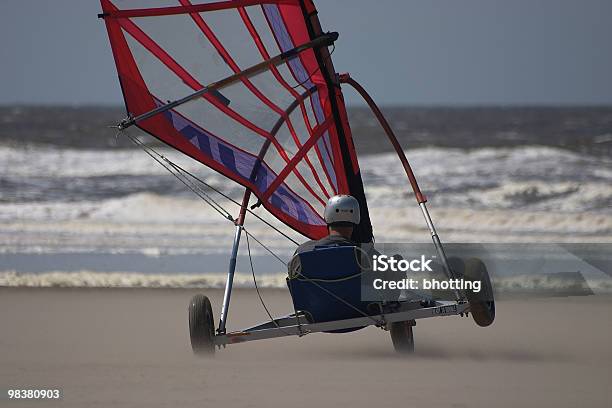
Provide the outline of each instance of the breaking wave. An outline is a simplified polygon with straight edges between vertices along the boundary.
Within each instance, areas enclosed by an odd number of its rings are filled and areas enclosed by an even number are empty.
[[[214,289],[223,288],[225,284],[226,274],[203,274],[199,275],[189,274],[160,274],[126,273],[119,272],[105,273],[88,271],[70,272],[55,271],[36,274],[9,272],[0,272],[0,287],[51,287],[74,288],[191,288]],[[568,273],[567,277],[560,275],[523,275],[507,277],[498,277],[492,280],[496,293],[507,294],[564,295],[612,294],[612,279],[584,280]],[[286,288],[285,273],[257,276],[257,286],[264,288]],[[252,274],[236,273],[234,280],[234,287],[241,288],[254,288]]]
[[[182,274],[154,274],[114,272],[106,273],[88,271],[70,272],[55,271],[37,274],[25,273],[17,273],[13,271],[0,272],[0,287],[63,287],[86,288],[221,288],[225,287],[226,274],[208,274],[204,275]],[[259,287],[277,288],[286,287],[284,275],[265,275],[257,278],[257,283]],[[254,287],[252,275],[236,273],[234,277],[234,287],[250,288]]]
[[[227,253],[232,240],[233,225],[192,195],[187,189],[141,151],[132,149],[94,150],[61,149],[56,147],[0,146],[0,253],[99,253],[188,254]],[[443,242],[612,242],[612,160],[551,147],[522,145],[513,147],[465,149],[437,147],[425,147],[405,151],[430,202],[429,208]],[[359,157],[375,235],[378,242],[429,242],[430,236],[422,216],[409,190],[405,175],[394,154],[382,153]],[[190,159],[163,148],[163,153],[227,193],[239,197],[243,189]],[[295,246],[268,227],[250,217],[246,227],[266,244],[290,256]],[[304,239],[267,215],[260,207],[258,213],[300,242]],[[220,202],[236,215],[237,207],[228,201]],[[252,251],[263,251],[256,244]]]
[[[603,211],[609,213],[612,206],[612,160],[605,157],[596,157],[552,147],[534,146],[519,146],[510,148],[482,148],[469,150],[454,148],[430,147],[406,151],[423,190],[435,205],[456,208],[497,209],[512,209],[573,212],[586,211]],[[100,150],[85,150],[32,147],[0,147],[0,203],[24,204],[36,202],[58,207],[67,203],[81,203],[85,206],[92,202],[144,193],[175,197],[190,197],[190,193],[176,180],[141,151],[132,149]],[[362,156],[360,160],[364,182],[371,207],[386,207],[399,199],[404,200],[410,196],[405,176],[394,152]],[[233,183],[228,184],[222,176],[196,162],[169,149],[161,149],[163,154],[229,194],[240,194],[243,189]]]

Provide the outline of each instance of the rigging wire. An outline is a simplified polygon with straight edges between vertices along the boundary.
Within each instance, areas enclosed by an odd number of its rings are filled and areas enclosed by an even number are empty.
[[[199,186],[186,177],[189,176],[235,204],[241,206],[238,202],[175,163],[151,147],[145,144],[137,138],[120,129],[116,136],[120,134],[124,134],[135,144],[144,150],[143,151],[168,171],[182,183],[216,211],[229,221],[235,223],[235,220],[229,212],[224,207],[219,204],[205,191]],[[289,264],[281,258],[252,234],[243,226],[244,231],[247,239],[247,246],[250,265],[255,287],[261,303],[272,323],[280,330],[287,335],[291,334],[282,329],[274,319],[268,309],[260,293],[257,283],[250,248],[249,236],[265,249],[279,261],[286,266]],[[328,294],[356,311],[364,316],[370,318],[377,325],[385,322],[380,322],[371,316],[363,312],[342,298],[320,285],[314,280],[299,274],[303,279],[311,283]],[[293,242],[297,245],[297,242],[247,208],[247,211],[285,237]],[[294,313],[300,335],[309,333],[302,331],[301,324],[297,311],[294,306]]]
[[[200,188],[192,183],[183,179],[178,173],[184,173],[192,177],[217,193],[231,201],[237,205],[241,205],[238,202],[181,167],[151,147],[146,145],[135,137],[126,133],[126,136],[133,142],[140,147],[151,157],[180,181],[205,202],[211,206],[225,218],[233,222],[234,220],[230,213],[213,199],[210,195]],[[365,317],[369,318],[377,325],[384,323],[365,313],[339,296],[320,285],[313,279],[300,275],[301,279],[311,283],[332,297],[338,300]],[[249,250],[249,260],[253,269],[252,259],[248,239],[249,236],[285,266],[288,264],[266,245],[258,239],[243,226],[242,228],[247,237],[247,247]],[[254,214],[260,220],[273,228],[287,238],[294,242],[293,240],[258,216]],[[303,335],[299,318],[295,310],[297,325],[301,334]],[[177,174],[170,168],[163,161],[176,170]],[[265,306],[264,307],[269,316],[272,317]],[[273,324],[278,325],[278,323],[272,319]],[[253,277],[256,272],[252,269]],[[119,133],[124,132],[121,129]],[[260,300],[263,301],[260,296]]]
[[[382,321],[377,320],[373,316],[369,315],[341,297],[337,295],[323,286],[317,283],[318,280],[324,282],[327,280],[319,279],[315,279],[309,278],[305,276],[300,273],[298,279],[308,282],[314,285],[325,292],[329,295],[347,306],[363,316],[370,319],[374,322],[376,326],[383,326],[385,323],[384,319],[384,315],[382,312],[382,308],[379,303],[379,306],[381,309]],[[329,280],[329,282],[333,282],[336,280]],[[350,276],[355,277],[356,275]],[[361,275],[362,273],[358,274]]]
[[[152,158],[186,186],[199,197],[208,204],[226,219],[232,222],[235,221],[231,214],[220,205],[214,201],[212,197],[203,190],[194,185],[184,178],[184,176],[174,172],[164,163],[164,161],[170,164],[170,160],[150,147],[145,145],[144,143],[133,136],[126,133],[124,133],[131,141],[140,147]],[[121,129],[119,133],[123,132]]]
[[[383,319],[382,322],[378,320],[359,309],[349,302],[317,283],[317,281],[326,282],[336,282],[341,280],[325,280],[308,278],[300,273],[298,279],[309,282],[325,292],[329,295],[347,306],[363,316],[368,318],[373,321],[375,325],[380,326],[385,324],[384,319],[384,315],[382,311],[382,306],[379,302],[379,305]],[[254,237],[243,228],[246,234],[247,249],[251,271],[255,288],[261,304],[273,325],[286,335],[292,335],[281,328],[277,321],[273,317],[265,303],[260,293],[256,278],[250,247],[249,236]],[[308,331],[303,331],[301,325],[297,310],[292,302],[293,305],[295,318],[300,336],[308,334]],[[350,275],[349,280],[363,274],[363,271],[355,275]]]
[[[188,176],[238,206],[242,205],[237,201],[213,186],[169,159],[151,147],[126,132],[125,135],[134,143],[141,148],[150,156],[159,163],[197,195],[223,215],[223,217],[235,223],[235,220],[228,211],[223,208],[220,204],[216,203],[212,197],[199,187],[195,187],[201,194],[194,190],[192,186],[196,184],[191,184],[180,179],[175,172],[159,161],[164,161],[178,173],[182,173],[183,176]],[[252,210],[246,208],[246,211],[297,246],[298,242]],[[201,195],[207,196],[206,200]],[[124,132],[121,129],[118,134]]]
[[[219,204],[213,198],[197,185],[185,177],[185,173],[191,176],[203,184],[224,197],[225,197],[237,205],[240,205],[234,200],[209,184],[201,180],[179,166],[154,149],[144,143],[134,136],[124,133],[133,143],[142,148],[145,152],[205,202],[209,205],[225,218],[235,224],[235,220],[227,210]],[[248,234],[260,245],[275,258],[284,265],[287,266],[288,262],[281,258],[266,245],[249,232],[243,226],[243,230]],[[297,245],[297,243],[289,237],[254,213],[255,216],[267,225],[288,238]],[[124,131],[120,130],[117,134],[118,135]]]
[[[218,203],[198,185],[186,178],[185,173],[191,176],[213,190],[236,204],[239,204],[229,197],[203,181],[200,180],[149,146],[145,144],[137,138],[125,132],[124,134],[135,144],[141,148],[146,153],[186,186],[200,198],[208,204],[225,218],[235,223],[235,221],[229,212]],[[249,236],[260,245],[286,267],[288,263],[282,259],[272,250],[242,226],[242,228],[246,235],[248,254],[254,285],[261,303],[272,324],[274,325],[286,335],[292,334],[282,329],[278,323],[271,314],[259,290],[255,273],[250,246]],[[295,306],[294,311],[296,321],[300,335],[302,335],[301,323]],[[116,137],[124,131],[119,130]]]
[[[178,170],[188,175],[195,180],[203,184],[231,202],[240,207],[241,207],[241,203],[240,203],[222,192],[216,188],[207,183],[201,179],[183,168],[177,164],[172,162],[172,166]],[[246,211],[251,214],[256,218],[290,241],[297,246],[299,243],[282,231],[264,219],[259,215],[252,210],[246,207]]]
[[[292,335],[292,334],[283,329],[273,317],[271,313],[265,303],[262,297],[258,286],[253,263],[250,247],[249,237],[250,233],[245,230],[246,236],[247,248],[248,254],[254,285],[261,304],[269,318],[271,323],[275,326],[282,332],[286,335]],[[302,332],[301,329],[299,317],[296,310],[294,305],[294,312],[296,320],[300,333]]]
[[[288,262],[282,259],[277,255],[267,246],[260,241],[243,226],[243,229],[245,233],[246,233],[248,237],[250,235],[253,239],[254,240],[267,251],[280,262],[284,265],[288,267]]]

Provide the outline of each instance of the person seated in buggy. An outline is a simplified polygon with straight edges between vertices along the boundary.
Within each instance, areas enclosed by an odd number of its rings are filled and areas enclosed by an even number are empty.
[[[353,318],[383,313],[383,305],[386,309],[393,308],[401,291],[387,291],[381,294],[387,302],[366,302],[361,300],[362,274],[371,273],[372,255],[378,254],[371,243],[362,244],[351,241],[353,230],[360,221],[360,209],[358,201],[350,195],[337,195],[330,198],[325,208],[324,219],[327,224],[329,234],[321,239],[307,241],[297,248],[288,266],[288,276],[287,281],[296,310],[303,312],[311,322],[321,322]]]

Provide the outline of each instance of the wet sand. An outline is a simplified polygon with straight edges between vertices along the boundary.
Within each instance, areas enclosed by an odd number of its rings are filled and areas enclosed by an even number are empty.
[[[211,299],[215,314],[219,312],[222,294],[221,290],[111,289],[5,289],[0,289],[0,388],[60,387],[64,389],[64,399],[53,402],[0,402],[1,406],[132,407],[211,407],[217,404],[229,407],[404,407],[610,407],[612,403],[612,297],[599,296],[500,300],[495,325],[485,329],[477,327],[470,319],[455,317],[420,320],[415,329],[416,355],[407,359],[394,354],[388,333],[371,327],[351,334],[313,334],[300,338],[277,339],[234,345],[217,352],[214,359],[195,358],[190,349],[187,322],[187,304],[193,294],[204,291]],[[238,328],[267,319],[253,290],[235,290],[230,312],[230,328]],[[272,311],[280,315],[291,310],[287,291],[265,289],[263,296]]]

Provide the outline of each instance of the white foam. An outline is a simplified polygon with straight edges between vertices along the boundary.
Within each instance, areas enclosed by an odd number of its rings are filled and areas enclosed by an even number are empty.
[[[524,146],[512,148],[487,148],[468,150],[452,148],[428,148],[411,150],[406,152],[424,193],[429,196],[431,202],[446,207],[470,207],[480,209],[502,208],[507,209],[546,210],[573,212],[592,210],[611,211],[612,195],[612,161],[606,158],[598,158],[549,147]],[[411,197],[405,174],[394,153],[359,158],[365,181],[366,192],[373,205],[385,206],[389,203]]]
[[[495,290],[500,293],[535,293],[547,291],[561,293],[565,292],[574,293],[583,293],[608,294],[612,293],[612,279],[609,278],[603,279],[583,281],[581,282],[571,278],[565,278],[559,275],[517,275],[517,276],[497,278],[493,280]]]
[[[226,274],[191,275],[187,274],[168,275],[162,274],[127,273],[122,272],[104,273],[88,271],[70,272],[63,272],[59,271],[36,274],[24,273],[19,274],[13,271],[0,272],[0,287],[61,287],[84,288],[223,288],[225,284]],[[558,276],[528,275],[521,275],[510,277],[499,277],[492,280],[497,293],[541,293],[546,292],[583,294],[593,292],[599,294],[607,294],[612,293],[612,280],[608,279],[577,283],[575,279],[569,279]],[[257,276],[257,285],[262,288],[286,288],[286,274]],[[237,273],[234,278],[234,287],[241,288],[254,288],[252,275]]]
[[[0,146],[0,174],[7,176],[24,177],[44,176],[61,177],[83,177],[125,175],[165,175],[167,171],[139,149],[86,150],[78,149],[63,149],[51,147],[36,147],[32,146],[14,147]],[[162,148],[158,150],[166,156],[184,163],[190,171],[197,171],[204,166],[170,149]]]
[[[514,148],[464,150],[445,148],[425,148],[406,151],[429,201],[429,209],[443,241],[449,242],[612,242],[612,178],[612,161],[548,147],[523,146]],[[233,236],[233,225],[197,198],[181,197],[136,192],[119,198],[70,202],[49,201],[0,203],[0,252],[38,252],[83,251],[165,253],[198,253],[227,252]],[[166,171],[140,150],[90,150],[0,147],[0,174],[18,179],[43,175],[50,177],[110,175],[162,175]],[[401,167],[394,153],[360,157],[375,236],[379,242],[428,242],[430,237]],[[287,253],[295,247],[270,228],[248,216],[247,228],[269,245]],[[188,169],[225,188],[236,185],[204,166],[167,149],[161,150]],[[261,207],[254,211],[299,241],[305,239],[276,220]],[[219,200],[236,217],[239,208],[226,200]]]
[[[226,274],[210,274],[202,275],[180,274],[172,275],[117,272],[105,273],[88,271],[70,272],[55,271],[37,274],[25,273],[17,273],[13,271],[0,272],[0,287],[69,287],[92,288],[104,287],[113,288],[223,288],[225,284]],[[257,277],[257,283],[259,287],[272,287],[277,288],[286,287],[285,275],[264,275]],[[234,279],[234,287],[254,287],[252,275],[236,273]]]
[[[86,203],[33,203],[25,205],[0,204],[0,252],[79,252],[96,251],[110,253],[131,252],[152,253],[225,253],[230,249],[235,226],[197,199],[175,198],[145,193],[122,198]],[[435,206],[433,202],[429,208],[441,238],[446,242],[612,242],[612,214],[601,212],[564,212],[496,209],[490,210],[476,210]],[[430,242],[430,237],[420,209],[409,199],[391,203],[373,201],[370,210],[377,242]],[[295,248],[292,243],[264,224],[249,215],[246,228],[266,244],[283,253],[290,253]],[[299,242],[306,240],[259,209],[258,213]],[[263,250],[252,241],[251,249],[256,253]]]

